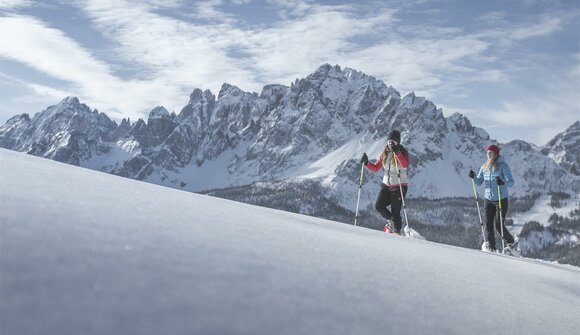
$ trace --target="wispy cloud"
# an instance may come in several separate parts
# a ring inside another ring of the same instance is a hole
[[[52,87],[31,82],[0,72],[0,78],[3,86],[2,95],[2,104],[0,104],[0,110],[9,114],[8,116],[21,113],[26,113],[33,114],[47,107],[46,101],[58,102],[64,97],[72,95],[71,92],[66,91]],[[23,110],[21,106],[35,106],[30,110]],[[16,91],[20,93],[17,95],[11,94]],[[19,106],[16,108],[13,106]]]
[[[302,17],[310,10],[314,7],[314,0],[266,0],[266,2],[277,7],[278,9],[278,13],[282,18],[287,19],[293,17]]]
[[[348,58],[361,47],[354,39],[359,38],[364,38],[373,31],[379,32],[383,27],[391,25],[393,11],[385,10],[374,15],[362,17],[352,13],[356,8],[339,8],[320,7],[311,8],[311,12],[303,17],[281,23],[269,28],[255,30],[238,46],[249,55],[248,64],[256,72],[261,74],[263,79],[276,82],[288,83],[294,80],[298,74],[305,75],[325,62],[349,65]]]
[[[34,2],[31,0],[3,0],[1,1],[0,2],[0,10],[8,10],[31,6]]]
[[[355,66],[365,70],[374,69],[374,73],[383,78],[390,84],[403,90],[425,91],[434,89],[450,81],[454,78],[462,78],[462,82],[483,79],[472,75],[477,72],[477,68],[468,66],[468,61],[478,58],[488,47],[488,43],[480,40],[469,38],[454,37],[436,40],[428,39],[419,39],[406,41],[402,40],[395,40],[356,52],[352,58],[356,59]],[[494,80],[498,77],[496,73]]]
[[[29,82],[13,76],[10,76],[0,72],[0,77],[1,77],[11,83],[20,85],[30,90],[35,96],[43,97],[48,97],[52,99],[57,100],[62,99],[63,97],[72,95],[71,92],[58,89],[48,86]],[[23,97],[19,97],[20,100]]]
[[[124,81],[112,75],[109,65],[98,59],[61,31],[50,27],[46,23],[31,17],[14,15],[0,17],[0,30],[8,33],[0,34],[0,56],[22,63],[41,72],[70,83],[68,91],[73,92],[91,102],[97,103],[115,113],[120,113],[120,109],[127,108],[127,113],[134,117],[139,115],[135,109],[142,110],[143,106],[139,106],[140,99],[135,96],[128,97],[123,93],[127,85]],[[48,90],[40,85],[29,84],[27,85],[43,95],[53,91]]]
[[[479,114],[480,118],[487,120],[487,124],[492,127],[515,131],[519,129],[528,129],[528,136],[533,136],[533,142],[539,144],[547,143],[555,134],[562,131],[576,121],[580,120],[580,98],[578,94],[580,90],[580,80],[579,73],[572,71],[566,74],[561,73],[553,74],[546,70],[540,78],[547,83],[528,90],[526,94],[515,99],[504,101],[499,109],[483,111]]]
[[[225,82],[236,84],[247,90],[259,90],[262,85],[273,83],[288,84],[298,76],[307,74],[324,62],[337,62],[337,55],[349,53],[349,49],[358,49],[349,39],[376,31],[389,24],[394,11],[384,10],[371,16],[354,15],[349,12],[357,6],[344,6],[332,7],[312,5],[306,2],[288,3],[288,7],[308,8],[308,13],[301,17],[267,26],[251,26],[243,30],[222,21],[214,24],[191,23],[149,12],[146,7],[122,2],[115,3],[92,1],[82,5],[98,29],[107,37],[119,43],[120,47],[119,54],[132,64],[140,64],[150,75],[151,79],[171,81],[181,87],[196,85],[215,89]],[[205,14],[207,19],[221,13],[219,0],[207,4],[212,10],[200,11],[198,6],[194,11],[195,15]]]
[[[54,77],[77,83],[83,82],[88,75],[95,76],[94,80],[108,81],[112,79],[106,64],[96,59],[88,52],[61,31],[50,27],[43,22],[31,17],[23,16],[5,16],[0,18],[0,30],[4,32],[0,37],[0,55],[7,58],[24,63]]]
[[[214,24],[218,22],[225,24],[235,24],[237,20],[234,15],[230,14],[219,9],[219,6],[222,6],[224,4],[224,0],[209,0],[207,1],[201,1],[197,2],[192,6],[195,10],[192,16],[199,19],[203,19],[212,22]]]
[[[491,24],[505,23],[506,12],[502,11],[494,11],[481,15],[475,18],[479,21],[481,21],[490,24]]]
[[[510,37],[515,40],[519,40],[536,37],[545,36],[549,35],[555,32],[562,30],[564,21],[561,17],[549,17],[547,18],[543,18],[541,22],[516,29],[511,32]]]

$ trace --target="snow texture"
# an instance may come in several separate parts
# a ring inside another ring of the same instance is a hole
[[[497,255],[402,237],[340,223],[199,195],[119,177],[20,153],[0,149],[0,333],[4,335],[49,334],[463,334],[574,334],[580,327],[580,270],[574,267]]]

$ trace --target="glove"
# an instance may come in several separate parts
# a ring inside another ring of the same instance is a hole
[[[367,165],[368,161],[369,163],[368,157],[365,152],[364,154],[363,152],[363,155],[361,159],[361,163],[365,165]]]
[[[469,173],[470,174],[468,174],[471,179],[474,179],[476,175],[474,171],[472,170],[470,170]]]
[[[393,152],[397,153],[402,150],[402,146],[396,142],[392,140],[389,140],[387,143],[388,147],[391,152]]]
[[[402,148],[400,144],[396,144],[391,146],[391,150],[395,153],[401,152]]]
[[[496,176],[496,181],[498,186],[506,185],[505,184],[505,182],[498,176],[497,178]]]

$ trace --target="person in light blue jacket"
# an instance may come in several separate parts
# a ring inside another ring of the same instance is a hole
[[[510,248],[515,248],[518,243],[502,223],[505,219],[508,208],[508,187],[514,186],[514,180],[509,166],[500,154],[500,148],[494,144],[487,147],[487,160],[485,164],[481,166],[477,174],[471,169],[468,176],[478,185],[485,184],[485,189],[486,237],[487,241],[482,246],[482,250],[496,252],[496,246],[494,230],[494,226],[505,240]],[[499,209],[500,200],[501,202],[501,215]],[[499,215],[503,216],[501,221]],[[499,195],[498,192],[498,184],[499,186]],[[501,199],[498,198],[501,194]]]

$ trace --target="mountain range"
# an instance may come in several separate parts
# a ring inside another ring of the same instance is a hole
[[[15,115],[0,128],[0,146],[9,149],[127,177],[194,191],[245,185],[260,181],[303,179],[322,179],[335,190],[352,187],[356,182],[358,158],[366,151],[371,158],[378,156],[384,145],[387,133],[392,129],[401,130],[403,143],[411,153],[410,177],[412,181],[409,196],[435,198],[469,195],[469,187],[457,187],[467,182],[466,171],[477,168],[485,159],[485,147],[494,142],[484,129],[473,126],[469,119],[457,113],[447,117],[430,101],[411,93],[403,95],[381,81],[352,69],[325,64],[304,79],[298,79],[289,86],[266,85],[260,94],[246,92],[224,83],[217,97],[208,90],[195,89],[179,114],[169,112],[162,106],[154,108],[146,121],[124,119],[118,124],[106,115],[90,108],[74,97],[69,97],[31,117],[27,114]],[[580,120],[541,148],[518,139],[501,145],[502,153],[512,167],[517,183],[512,192],[517,195],[541,192],[570,190],[577,192],[580,188]]]
[[[477,170],[485,160],[485,148],[492,143],[498,144],[505,159],[511,167],[516,183],[510,191],[511,197],[522,198],[550,193],[566,193],[575,197],[580,193],[580,120],[541,147],[517,139],[506,143],[498,143],[482,128],[473,125],[468,118],[458,113],[446,117],[434,103],[411,92],[402,95],[396,89],[373,77],[353,69],[324,64],[313,73],[286,86],[266,85],[261,93],[245,92],[231,84],[223,84],[217,96],[208,90],[194,89],[187,103],[178,114],[159,106],[151,110],[147,119],[113,121],[104,113],[93,110],[75,97],[69,97],[31,117],[27,114],[17,114],[0,127],[0,147],[134,179],[194,192],[202,192],[243,201],[271,206],[274,197],[281,208],[343,221],[352,216],[356,205],[361,156],[365,151],[372,160],[383,150],[389,130],[398,129],[411,156],[409,199],[473,198],[473,189],[467,173],[470,169]],[[382,176],[365,171],[361,196],[361,213],[371,212]],[[472,212],[470,218],[457,216],[433,221],[448,224],[475,222]],[[380,223],[366,223],[376,229]]]

